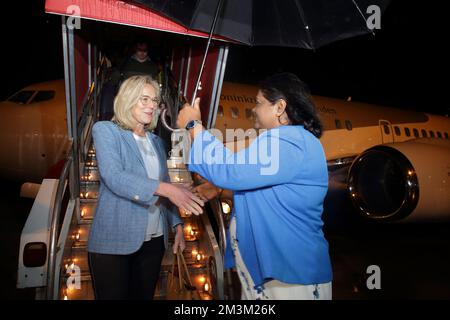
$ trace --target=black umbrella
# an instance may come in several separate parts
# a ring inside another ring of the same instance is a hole
[[[282,46],[315,49],[327,44],[374,31],[367,19],[378,19],[372,15],[382,15],[390,0],[132,0],[177,22],[189,29],[210,32],[202,63],[199,72],[191,103],[193,105],[213,33],[248,45]]]
[[[189,29],[207,32],[211,32],[215,14],[219,12],[217,23],[213,33],[249,45],[262,45],[295,47],[311,49],[315,49],[335,41],[367,33],[373,31],[367,25],[367,20],[374,14],[382,13],[390,0],[223,0],[223,7],[218,11],[220,0],[135,0],[133,1],[151,9],[181,24]]]

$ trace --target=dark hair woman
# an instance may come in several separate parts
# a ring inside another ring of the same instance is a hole
[[[279,73],[267,78],[260,83],[260,90],[265,99],[266,99],[273,104],[280,100],[284,100],[286,102],[285,113],[279,116],[280,124],[301,125],[319,139],[321,137],[323,128],[318,116],[314,105],[311,99],[308,86],[294,74],[290,73]]]
[[[179,126],[187,126],[193,139],[189,169],[196,172],[216,186],[233,191],[233,211],[225,261],[226,267],[235,266],[242,285],[242,299],[332,299],[332,272],[327,242],[322,231],[322,219],[323,203],[328,187],[328,173],[324,151],[319,140],[322,128],[305,84],[292,73],[280,73],[272,76],[263,81],[256,97],[255,116],[255,128],[266,129],[245,149],[233,154],[195,121],[200,119],[199,99],[193,107],[187,106],[180,111],[178,122]],[[217,154],[224,155],[224,163],[218,163]]]

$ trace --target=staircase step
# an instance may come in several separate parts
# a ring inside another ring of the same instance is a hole
[[[80,204],[88,203],[95,204],[97,203],[97,199],[90,199],[80,198]]]
[[[99,175],[98,168],[96,167],[89,166],[85,166],[84,174],[81,178],[82,183],[83,182],[88,181],[99,181]]]
[[[80,199],[96,199],[98,198],[99,188],[99,184],[97,183],[93,183],[91,184],[85,184],[80,186]]]
[[[87,180],[85,181],[81,181],[80,184],[82,187],[99,186],[100,181],[98,180]]]
[[[97,163],[96,159],[92,159],[88,161],[85,161],[85,168],[90,167],[97,167]]]
[[[83,218],[79,221],[79,225],[91,225],[93,221],[93,218]]]
[[[93,201],[89,202],[84,201],[86,199],[81,199],[82,201],[80,201],[80,208],[81,212],[80,212],[82,219],[88,219],[92,220],[94,216],[96,207],[97,201]]]
[[[69,236],[74,240],[74,244],[77,246],[79,246],[78,244],[87,242],[91,225],[89,224],[81,224],[83,225],[78,225],[78,226],[74,231],[72,235]]]
[[[88,258],[88,254],[87,247],[85,246],[74,246],[73,248],[72,246],[71,258],[72,262],[79,267],[82,273],[87,273],[88,275],[90,271],[89,269]]]

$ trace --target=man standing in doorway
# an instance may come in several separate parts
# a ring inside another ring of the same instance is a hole
[[[157,76],[159,71],[157,65],[151,60],[149,56],[148,43],[144,41],[137,41],[134,47],[134,52],[131,56],[124,64],[121,69],[122,80],[124,80],[134,75],[150,75],[153,79],[157,80]]]

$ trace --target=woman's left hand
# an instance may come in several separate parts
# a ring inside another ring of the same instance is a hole
[[[193,107],[189,104],[187,102],[179,112],[177,120],[177,124],[179,128],[184,129],[189,121],[194,120],[201,120],[200,103],[200,98],[196,98]]]
[[[183,252],[185,248],[185,242],[183,230],[183,226],[180,224],[179,223],[176,227],[176,233],[174,242],[173,247],[173,253],[176,254],[178,249],[179,247],[182,253]]]

